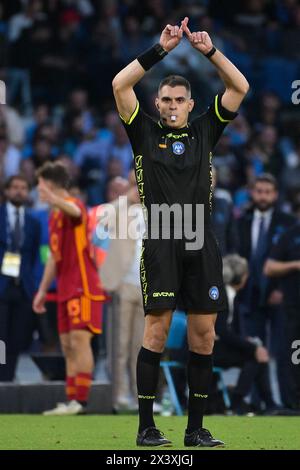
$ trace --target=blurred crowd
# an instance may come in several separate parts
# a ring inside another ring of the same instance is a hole
[[[300,154],[299,128],[300,121],[297,117],[297,107],[292,101],[292,82],[298,78],[300,70],[300,3],[296,0],[195,1],[161,0],[139,2],[132,0],[44,0],[10,0],[0,5],[0,78],[5,81],[7,89],[7,105],[0,108],[0,185],[10,176],[21,172],[35,188],[34,170],[47,160],[61,159],[68,165],[77,189],[91,206],[107,201],[107,183],[113,176],[127,176],[131,163],[131,149],[116,112],[112,97],[111,80],[115,73],[158,39],[159,32],[167,22],[176,23],[185,15],[189,16],[191,29],[206,30],[211,34],[215,45],[231,59],[245,75],[250,83],[251,91],[238,117],[223,135],[214,153],[214,161],[218,174],[218,186],[229,191],[238,213],[247,204],[249,183],[261,172],[268,171],[279,178],[281,201],[287,210],[298,211],[300,202],[299,188]],[[183,40],[180,46],[146,76],[138,90],[144,108],[152,115],[156,114],[153,104],[158,81],[171,71],[187,76],[191,82],[197,113],[204,111],[222,85],[214,68]],[[35,189],[31,193],[31,205],[38,205]]]
[[[9,0],[0,4],[0,79],[6,83],[7,105],[0,105],[0,191],[1,203],[7,198],[6,181],[14,175],[21,175],[28,183],[27,205],[36,211],[42,223],[41,248],[47,244],[47,214],[37,195],[35,172],[45,161],[61,160],[67,166],[72,177],[72,194],[82,199],[91,208],[112,200],[127,191],[132,159],[132,150],[114,105],[111,83],[113,76],[125,65],[158,40],[160,32],[167,23],[177,23],[185,16],[190,17],[190,30],[205,30],[211,35],[213,42],[245,75],[250,84],[250,91],[237,117],[222,135],[214,151],[215,185],[214,225],[223,255],[239,251],[250,263],[249,279],[255,279],[256,273],[252,272],[250,252],[238,245],[238,233],[234,231],[234,220],[240,217],[240,235],[247,220],[247,211],[253,202],[251,190],[257,181],[272,192],[269,207],[281,211],[281,220],[286,220],[284,214],[300,217],[300,119],[294,82],[300,78],[300,2],[296,0],[146,0],[142,2],[134,0]],[[203,112],[222,88],[222,84],[213,66],[183,40],[180,46],[149,72],[137,87],[137,93],[144,109],[155,117],[154,99],[159,80],[170,73],[183,74],[191,83],[196,115]],[[282,403],[291,404],[283,372],[288,359],[279,349],[279,339],[275,345]],[[281,331],[283,314],[281,298],[269,303],[269,310],[277,310],[278,322],[273,319],[274,339]],[[255,331],[250,333],[265,345],[267,317],[261,332],[258,318],[254,320]],[[134,281],[132,285],[136,288],[138,256],[135,251]],[[259,312],[264,304],[251,305],[243,298],[240,305],[246,304]],[[260,210],[260,194],[254,202],[254,210]],[[270,175],[259,182],[260,175]],[[122,283],[129,284],[125,276]]]

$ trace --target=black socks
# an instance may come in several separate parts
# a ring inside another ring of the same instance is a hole
[[[137,384],[139,407],[139,416],[140,420],[139,427],[139,433],[151,426],[155,426],[153,415],[153,404],[158,383],[160,365],[160,361],[162,353],[157,353],[141,347],[137,361]]]
[[[203,422],[203,417],[205,410],[212,377],[212,370],[213,366],[212,355],[202,355],[190,351],[189,355],[187,371],[189,390],[188,419],[187,432],[190,433],[201,427]],[[137,361],[137,384],[139,404],[139,415],[140,419],[139,428],[139,433],[151,426],[155,426],[153,415],[153,404],[158,383],[160,365],[161,353],[151,351],[142,347],[139,353]]]
[[[203,421],[203,417],[205,410],[212,377],[212,371],[213,367],[212,354],[206,355],[199,354],[190,351],[189,355],[187,371],[188,379],[189,391],[188,414],[188,419],[187,432],[190,433],[202,426]]]

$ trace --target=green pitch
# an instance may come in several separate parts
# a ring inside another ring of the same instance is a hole
[[[65,417],[46,417],[34,415],[0,415],[0,449],[93,449],[116,450],[129,450],[136,449],[135,440],[137,421],[137,417],[129,415],[115,416],[106,415]],[[205,418],[205,425],[211,431],[213,435],[226,442],[226,449],[234,450],[241,449],[300,449],[300,417],[229,417],[217,416]],[[188,449],[183,446],[183,434],[186,423],[186,418],[176,417],[159,417],[155,419],[157,425],[173,443],[172,450],[181,449]]]

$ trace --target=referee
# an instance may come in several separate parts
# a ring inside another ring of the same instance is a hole
[[[113,80],[113,89],[117,107],[133,148],[136,175],[141,203],[148,215],[148,230],[151,223],[150,215],[152,206],[165,204],[169,207],[176,204],[183,208],[189,204],[194,210],[198,204],[204,208],[204,243],[201,249],[188,249],[185,237],[150,237],[144,240],[141,258],[141,282],[145,314],[145,326],[143,342],[137,361],[137,383],[139,403],[139,427],[136,443],[140,446],[155,446],[171,444],[156,427],[153,418],[153,404],[158,381],[160,361],[171,322],[173,310],[178,306],[188,313],[188,341],[189,345],[188,376],[189,391],[188,422],[184,440],[185,446],[217,446],[225,443],[212,437],[209,431],[201,427],[212,375],[212,354],[214,342],[214,326],[217,313],[225,309],[226,305],[222,274],[222,262],[219,250],[210,226],[211,174],[211,152],[225,127],[234,117],[249,88],[247,80],[227,58],[213,46],[211,39],[206,32],[189,32],[187,16],[179,27],[167,25],[161,34],[160,41],[119,72]],[[160,117],[158,122],[151,119],[140,107],[133,88],[151,67],[161,60],[180,43],[184,32],[193,47],[208,58],[217,69],[225,85],[225,92],[216,96],[208,111],[189,123],[188,117],[194,106],[189,82],[183,77],[176,75],[163,79],[159,86],[156,104]],[[193,229],[196,222],[193,209]]]

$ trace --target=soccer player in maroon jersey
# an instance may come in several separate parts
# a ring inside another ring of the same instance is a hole
[[[91,255],[91,249],[88,237],[87,224],[87,212],[83,203],[79,200],[71,197],[68,191],[69,177],[66,169],[62,164],[46,162],[37,172],[40,199],[50,205],[51,209],[49,224],[50,246],[51,254],[47,262],[39,288],[33,302],[33,308],[36,313],[41,314],[45,312],[45,303],[47,291],[55,277],[57,281],[58,325],[61,345],[66,362],[66,387],[67,403],[60,403],[53,410],[45,411],[44,415],[64,415],[79,414],[84,412],[88,398],[94,364],[91,343],[92,335],[101,333],[102,321],[102,302],[104,298],[100,285],[97,271]]]

